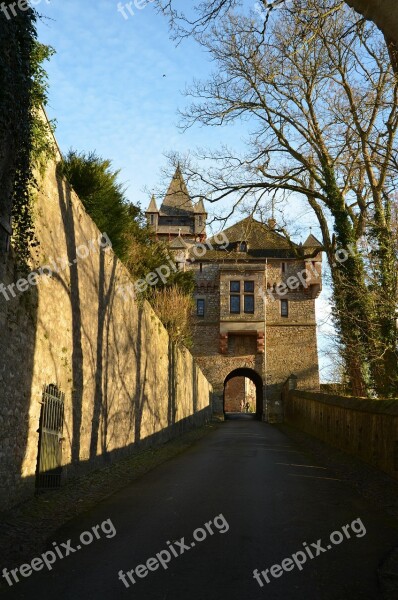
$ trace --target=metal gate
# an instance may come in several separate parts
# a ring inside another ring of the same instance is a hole
[[[62,439],[64,416],[64,403],[65,395],[54,385],[49,385],[44,387],[39,429],[39,443],[38,460],[36,478],[36,489],[52,489],[60,487],[62,470]]]

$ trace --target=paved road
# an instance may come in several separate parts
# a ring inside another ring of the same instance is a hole
[[[321,465],[315,464],[290,440],[272,426],[247,419],[229,420],[186,452],[157,468],[71,523],[58,534],[56,541],[65,553],[60,543],[70,539],[72,547],[82,545],[81,549],[56,562],[51,572],[36,572],[7,590],[5,598],[72,600],[78,599],[199,600],[357,600],[378,598],[376,570],[379,564],[398,541],[398,532],[388,520]],[[97,531],[102,537],[86,546],[79,543],[80,534],[109,519],[104,529],[112,537],[106,538],[101,526]],[[135,583],[125,576],[129,589],[118,577],[118,571],[127,572],[150,559],[148,565],[153,571],[143,567],[132,575]],[[292,555],[305,549],[305,541],[315,557],[304,562],[305,554],[297,554],[296,559],[302,570],[291,559]],[[266,572],[269,583],[261,579],[262,588],[253,577],[253,569]],[[162,551],[161,559],[171,558],[166,570],[154,558]],[[284,564],[287,570],[275,566],[272,575],[268,569],[290,557]],[[329,535],[337,530],[332,540],[342,543],[332,545]],[[172,542],[175,556],[168,545]]]

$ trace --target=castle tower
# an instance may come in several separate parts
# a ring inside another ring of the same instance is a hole
[[[196,242],[205,239],[205,234],[207,213],[202,198],[194,207],[183,176],[179,165],[178,165],[159,210],[158,211],[155,199],[153,196],[146,212],[148,223],[153,229],[159,239],[169,244],[174,241],[177,245],[181,246],[182,241],[175,238],[181,238],[189,247]]]
[[[159,217],[159,211],[156,204],[155,196],[153,194],[152,197],[146,213],[148,224],[156,232],[158,227]]]
[[[194,208],[195,216],[195,226],[194,224],[196,238],[199,238],[198,242],[206,239],[206,225],[207,213],[204,207],[203,199],[201,197],[200,199]]]
[[[282,392],[287,382],[294,379],[298,389],[319,391],[319,373],[317,349],[315,302],[322,288],[322,244],[311,234],[302,246],[292,244],[278,232],[274,219],[265,224],[249,216],[206,241],[207,252],[199,258],[195,258],[195,249],[189,250],[193,259],[189,266],[195,273],[193,328],[193,344],[192,351],[205,375],[214,387],[213,411],[220,414],[242,410],[242,403],[249,403],[257,416],[271,422],[281,421],[283,413]]]

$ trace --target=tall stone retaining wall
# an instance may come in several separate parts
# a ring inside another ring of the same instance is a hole
[[[52,277],[40,277],[37,285],[20,283],[27,277],[17,272],[11,254],[7,259],[4,285],[19,283],[13,290],[0,293],[0,509],[4,509],[34,494],[38,452],[39,424],[43,387],[52,383],[65,393],[65,417],[62,446],[63,477],[71,477],[120,457],[143,445],[166,441],[189,426],[203,424],[210,416],[210,399],[212,388],[188,350],[172,344],[165,329],[148,303],[138,303],[130,297],[124,298],[117,288],[129,280],[129,275],[112,250],[101,248],[100,233],[77,196],[64,180],[57,177],[55,163],[49,166],[35,201],[35,231],[40,243],[29,267],[31,271],[47,265],[53,272]]]
[[[346,452],[354,455],[366,462],[386,472],[392,476],[398,479],[398,400],[371,400],[292,390],[286,395],[285,404],[285,422]]]

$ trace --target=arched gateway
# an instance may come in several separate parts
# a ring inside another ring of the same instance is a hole
[[[248,398],[257,415],[274,422],[282,419],[281,395],[283,384],[293,372],[297,377],[299,389],[319,390],[319,376],[316,333],[315,302],[322,288],[322,245],[311,233],[304,243],[296,246],[281,234],[273,217],[264,224],[250,215],[210,238],[206,238],[207,211],[201,199],[194,205],[179,166],[159,209],[153,197],[146,212],[148,224],[156,238],[167,244],[172,258],[182,271],[193,271],[195,282],[192,322],[192,352],[204,374],[213,387],[212,408],[214,414],[221,417],[225,411],[225,400],[229,393],[228,384],[235,388],[235,397],[244,396]],[[267,400],[263,407],[263,381]],[[233,409],[241,408],[238,399]],[[170,267],[165,266],[165,271],[170,272]],[[242,380],[236,384],[235,377]]]
[[[251,412],[254,412],[257,418],[261,419],[263,412],[263,382],[261,377],[255,370],[248,368],[237,368],[229,373],[224,382],[224,387],[223,406],[224,414],[241,412],[245,412],[244,405],[249,404]],[[245,382],[247,379],[254,384],[254,397],[250,394],[248,397],[247,386]]]

